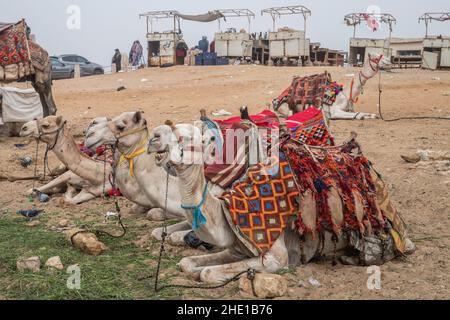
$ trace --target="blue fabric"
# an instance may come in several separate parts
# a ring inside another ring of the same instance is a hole
[[[193,219],[192,228],[194,231],[198,229],[201,225],[206,224],[207,221],[201,210],[201,208],[203,205],[206,197],[207,189],[207,184],[205,184],[205,188],[203,193],[202,198],[199,204],[195,206],[191,206],[181,205],[181,208],[184,209],[189,210],[193,210]]]
[[[217,148],[218,154],[222,154],[222,137],[220,129],[217,126],[214,122],[208,119],[202,119],[202,120],[208,128],[209,129],[213,132],[215,139],[216,146]]]

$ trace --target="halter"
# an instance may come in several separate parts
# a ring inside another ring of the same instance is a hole
[[[194,231],[198,229],[201,225],[206,224],[207,221],[205,216],[203,214],[201,209],[205,201],[208,189],[207,188],[207,183],[205,183],[205,186],[200,203],[197,205],[190,205],[192,206],[184,205],[182,203],[181,208],[184,209],[189,210],[193,210],[193,217],[192,228]]]
[[[138,145],[134,150],[134,151],[129,154],[122,153],[119,159],[118,165],[121,165],[123,162],[128,161],[130,173],[130,177],[134,177],[134,158],[135,158],[143,154],[147,151],[147,145],[146,141],[148,137],[148,132],[147,135],[142,138]],[[142,126],[144,127],[129,130],[115,135],[118,144],[120,138],[122,138],[142,131],[147,130],[147,126]]]
[[[65,124],[66,124],[66,120],[63,122],[61,126],[56,129],[52,131],[47,132],[43,132],[42,127],[38,119],[35,119],[36,124],[38,131],[38,139],[40,140],[43,136],[52,134],[57,133],[57,134],[54,141],[51,145],[51,147],[49,143],[47,146],[48,151],[49,150],[53,150],[59,140],[60,132],[63,131]]]

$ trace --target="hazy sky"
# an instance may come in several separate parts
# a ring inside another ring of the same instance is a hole
[[[380,6],[381,11],[393,14],[397,19],[397,24],[394,28],[393,36],[404,37],[422,37],[425,33],[425,25],[418,23],[418,17],[425,12],[433,12],[450,11],[450,0],[419,1],[415,0],[343,0],[336,1],[314,0],[253,0],[249,1],[237,0],[165,0],[161,1],[139,0],[118,1],[111,0],[0,0],[0,22],[10,22],[25,18],[35,34],[39,43],[53,55],[68,53],[76,53],[84,56],[90,60],[105,65],[109,64],[115,48],[128,52],[133,41],[139,39],[144,45],[146,29],[145,19],[139,19],[139,13],[155,10],[174,10],[188,14],[201,14],[213,9],[236,8],[247,8],[255,12],[256,18],[251,23],[252,31],[269,31],[272,27],[272,19],[268,16],[261,16],[261,10],[268,7],[301,4],[311,9],[312,15],[308,22],[307,36],[314,42],[320,42],[322,46],[348,51],[348,40],[352,35],[352,28],[346,26],[343,21],[344,14],[355,12],[365,12],[370,5]],[[203,34],[211,40],[218,29],[218,22],[200,23],[180,21],[185,40],[190,47],[196,44]],[[81,10],[81,28],[77,30],[69,30],[67,26],[68,15],[67,8],[72,5],[77,5]],[[302,17],[298,16],[284,16],[277,22],[277,27],[287,26],[300,29],[303,27]],[[360,26],[356,36],[382,38],[388,36],[388,28],[384,25],[380,31],[373,33],[365,26]],[[430,34],[439,34],[450,35],[450,21],[448,22],[433,22],[430,27]],[[247,28],[249,22],[244,18],[229,18],[227,23],[222,23],[222,30],[228,27]],[[155,29],[162,31],[170,29],[171,23],[160,20],[155,25]]]

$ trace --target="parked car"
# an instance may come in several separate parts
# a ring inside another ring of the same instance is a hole
[[[73,54],[65,54],[57,57],[53,56],[51,57],[52,67],[52,79],[73,78],[75,65],[80,65],[80,74],[83,78],[83,76],[97,75],[104,74],[104,70],[102,66],[96,63],[91,62],[85,58],[81,56]]]
[[[52,67],[51,75],[52,79],[56,80],[59,79],[63,79],[74,78],[74,70],[75,66],[73,65],[68,65],[63,63],[59,61],[58,57],[51,57],[51,61]]]

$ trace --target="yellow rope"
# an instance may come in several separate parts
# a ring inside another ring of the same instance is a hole
[[[129,165],[130,175],[132,177],[134,177],[134,158],[135,158],[144,153],[147,151],[147,145],[146,147],[147,142],[148,134],[146,137],[145,135],[139,145],[142,146],[128,155],[122,154],[120,158],[118,165],[121,165],[123,162],[128,161]]]

